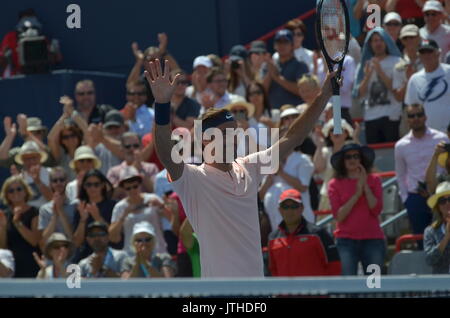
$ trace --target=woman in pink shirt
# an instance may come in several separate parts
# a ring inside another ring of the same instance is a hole
[[[384,235],[380,227],[378,217],[382,210],[382,188],[380,179],[370,173],[375,156],[374,151],[367,147],[352,143],[345,146],[331,157],[331,162],[336,176],[328,183],[328,193],[333,214],[337,221],[337,228],[334,234],[337,239],[337,247],[341,258],[343,275],[357,275],[360,260],[366,274],[372,273],[366,269],[370,264],[375,264],[382,268],[384,262],[385,250]]]

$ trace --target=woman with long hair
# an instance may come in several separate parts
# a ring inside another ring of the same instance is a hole
[[[382,187],[380,178],[370,173],[375,157],[374,151],[368,147],[352,143],[345,146],[331,157],[331,162],[336,176],[329,181],[328,190],[332,213],[338,223],[334,234],[337,240],[337,246],[342,264],[342,275],[357,275],[359,262],[361,262],[365,273],[368,273],[368,266],[372,264],[379,265],[380,271],[384,264],[385,248],[384,234],[379,224],[379,216],[382,211],[383,203]]]
[[[38,219],[39,213],[38,209],[29,205],[28,201],[33,197],[32,190],[20,176],[10,176],[3,184],[1,191],[1,199],[8,208],[4,211],[0,210],[0,248],[12,250],[15,261],[15,272],[14,277],[35,277],[39,269],[33,259],[32,253],[36,251],[40,237],[38,229]]]
[[[246,92],[246,88],[249,83],[254,79],[254,75],[252,73],[252,68],[248,57],[248,53],[244,46],[240,45],[236,45],[231,49],[230,53],[230,57],[225,63],[225,67],[227,71],[228,88],[228,92],[234,94],[239,95],[245,98]]]

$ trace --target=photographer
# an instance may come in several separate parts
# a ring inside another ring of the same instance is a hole
[[[425,181],[425,171],[435,148],[441,141],[448,142],[447,136],[443,133],[426,126],[427,117],[423,106],[418,104],[413,104],[406,107],[407,120],[411,131],[397,142],[395,146],[395,160],[397,180],[402,201],[406,207],[412,228],[414,234],[423,234],[426,227],[430,224],[432,216],[428,207],[426,201],[431,189],[427,190],[423,181]],[[422,248],[421,241],[418,246]]]
[[[252,73],[250,62],[248,57],[248,53],[245,47],[241,45],[235,45],[230,52],[230,58],[226,61],[225,65],[228,75],[228,92],[245,97],[246,91],[246,87],[251,81],[254,77]]]

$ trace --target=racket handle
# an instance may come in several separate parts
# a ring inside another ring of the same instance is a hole
[[[341,119],[341,99],[340,95],[335,95],[332,97],[333,115],[333,119],[334,125],[333,134],[342,134],[342,129],[341,124],[342,120]]]

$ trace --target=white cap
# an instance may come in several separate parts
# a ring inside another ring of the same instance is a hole
[[[211,59],[206,56],[200,56],[196,57],[193,63],[193,69],[194,69],[198,66],[204,66],[208,68],[211,68],[213,65]]]
[[[330,119],[324,126],[322,129],[322,132],[325,137],[327,137],[334,126],[334,120],[332,119]],[[343,129],[344,131],[345,129],[350,137],[354,135],[353,134],[354,131],[350,124],[344,119],[341,119],[341,126]]]
[[[281,111],[280,119],[282,119],[288,116],[295,115],[299,115],[300,113],[300,111],[296,108],[287,108],[289,109],[285,109],[282,113]]]
[[[155,232],[154,228],[150,223],[146,221],[141,221],[143,222],[136,223],[133,228],[133,239],[134,237],[134,236],[140,233],[146,233],[152,236],[153,237],[155,237]]]
[[[401,23],[402,23],[402,21],[401,17],[398,13],[394,12],[390,12],[386,14],[383,21],[383,24],[385,24],[391,21],[397,21]]]
[[[439,1],[434,0],[430,0],[425,3],[423,7],[422,12],[431,11],[435,11],[444,12],[444,9],[442,5]]]

